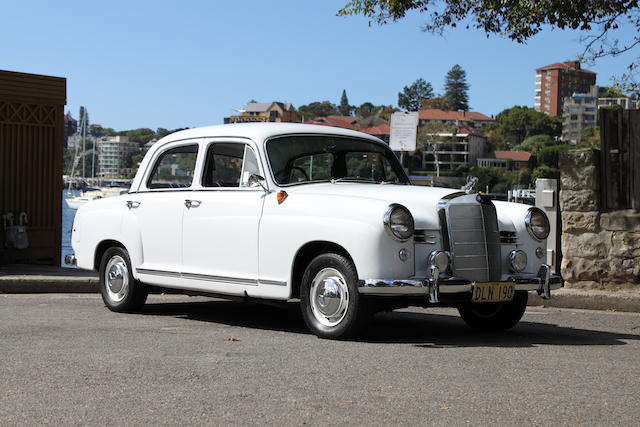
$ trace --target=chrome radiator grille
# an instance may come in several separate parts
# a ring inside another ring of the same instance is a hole
[[[453,272],[455,277],[475,281],[493,281],[500,280],[501,272],[500,241],[495,206],[488,200],[479,199],[476,194],[458,197],[451,200],[446,207],[446,223],[450,248],[453,261]]]

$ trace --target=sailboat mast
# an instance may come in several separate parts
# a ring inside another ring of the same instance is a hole
[[[82,177],[84,178],[86,177],[85,168],[85,157],[86,151],[85,147],[86,133],[86,108],[83,108],[83,114],[81,118],[81,126],[82,148]]]

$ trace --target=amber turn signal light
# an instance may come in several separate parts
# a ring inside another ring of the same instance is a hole
[[[284,191],[279,191],[277,194],[277,200],[279,204],[283,203],[284,201],[288,196],[288,194]]]

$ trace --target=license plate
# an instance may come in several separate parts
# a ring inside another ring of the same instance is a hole
[[[474,283],[472,287],[472,302],[480,303],[485,302],[495,302],[512,301],[515,291],[515,283],[511,282],[484,282],[482,283]]]

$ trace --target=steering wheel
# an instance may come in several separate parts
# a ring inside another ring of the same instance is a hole
[[[291,167],[291,172],[293,172],[293,170],[296,170],[300,172],[304,177],[306,181],[310,181],[309,175],[307,173],[302,167],[294,166]]]

